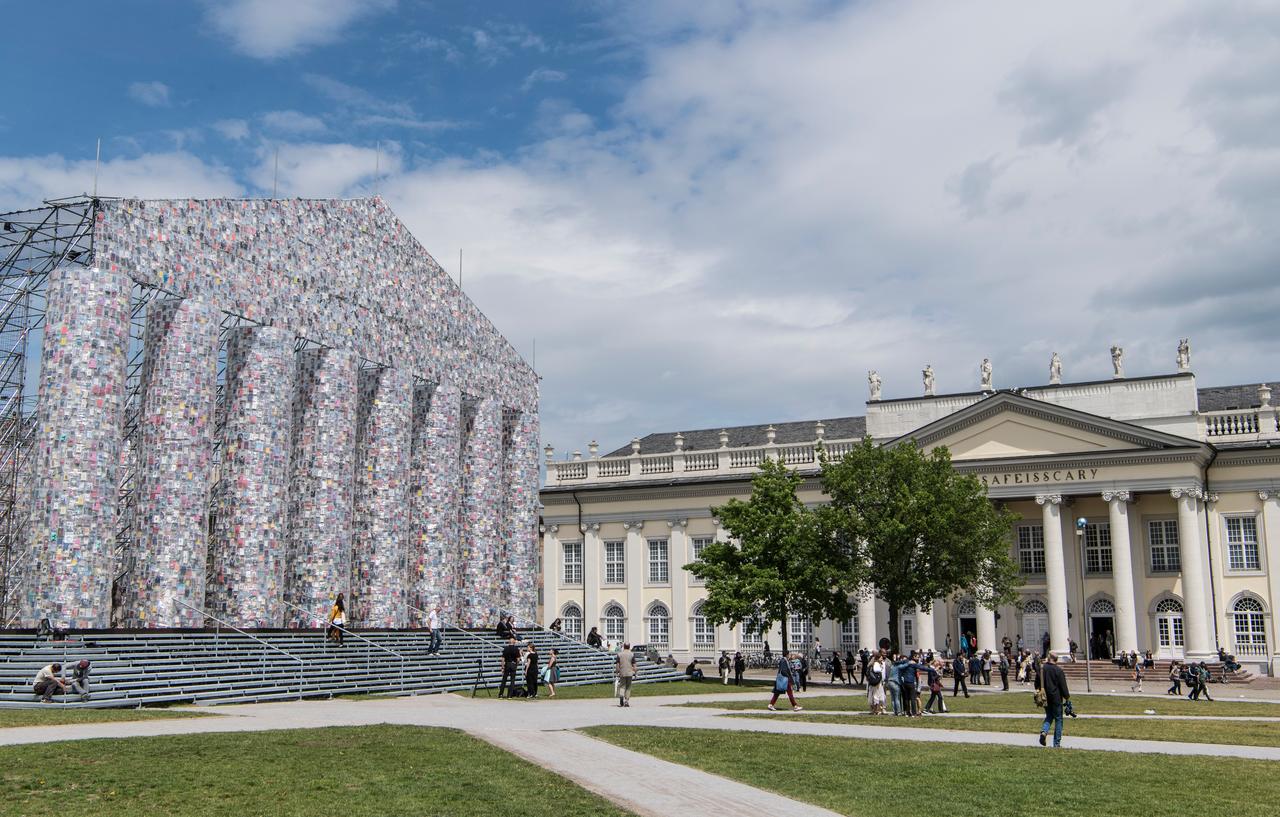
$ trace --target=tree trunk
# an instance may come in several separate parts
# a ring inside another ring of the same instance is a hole
[[[892,653],[899,653],[900,648],[899,641],[899,620],[900,612],[898,607],[894,604],[890,603],[888,607],[889,617],[888,616],[889,637]]]
[[[781,626],[782,640],[781,651],[783,655],[788,655],[788,607],[784,601],[782,607]]]

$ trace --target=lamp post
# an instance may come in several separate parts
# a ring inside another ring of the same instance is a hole
[[[1086,561],[1085,556],[1085,530],[1088,524],[1084,516],[1076,519],[1076,531],[1080,561],[1080,589],[1082,624],[1082,632],[1086,639],[1084,649],[1086,660],[1086,691],[1092,693],[1091,676],[1091,646],[1092,642],[1091,619],[1085,609],[1086,598],[1084,585]]]

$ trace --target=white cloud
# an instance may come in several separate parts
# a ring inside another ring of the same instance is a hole
[[[128,87],[128,95],[137,102],[149,107],[168,107],[170,103],[170,88],[164,83],[157,81],[149,81],[147,82],[133,82]]]
[[[526,92],[539,83],[557,83],[565,81],[568,76],[566,72],[543,67],[539,67],[531,72],[525,79],[521,86],[521,90]]]
[[[247,122],[242,119],[226,119],[215,122],[212,127],[216,131],[222,136],[228,140],[237,141],[244,139],[249,135],[249,127]]]
[[[166,153],[152,153],[130,158],[105,159],[99,169],[98,193],[105,196],[122,197],[186,198],[240,195],[244,192],[227,168],[207,163],[188,153],[178,151]],[[44,199],[71,196],[90,192],[93,186],[94,162],[93,158],[74,160],[55,154],[41,156],[19,157],[0,157],[0,202],[5,210],[35,206]]]
[[[278,148],[278,180],[277,193],[278,197],[334,198],[373,194],[367,184],[379,176],[399,173],[402,167],[401,150],[396,142],[384,142],[378,147],[366,147],[337,143],[332,144],[314,143],[263,145],[259,151],[259,164],[249,173],[255,185],[264,192],[271,192],[276,179],[276,161]]]
[[[321,133],[327,130],[325,123],[317,117],[304,114],[294,110],[269,111],[261,115],[260,119],[263,126],[269,130],[279,133],[291,135],[309,135]]]
[[[230,39],[237,50],[249,56],[262,59],[271,59],[294,55],[312,47],[336,41],[353,24],[363,18],[388,11],[395,6],[395,0],[225,0],[208,4],[205,17],[218,32]]]

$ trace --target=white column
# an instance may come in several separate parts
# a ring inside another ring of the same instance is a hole
[[[690,574],[682,568],[688,561],[688,538],[686,532],[687,519],[679,519],[666,522],[670,528],[669,549],[669,574],[671,585],[672,597],[670,648],[674,652],[690,649],[692,624],[690,607],[687,596],[687,585]],[[717,642],[722,634],[717,632]]]
[[[1280,665],[1280,616],[1275,612],[1280,600],[1280,491],[1261,491],[1258,495],[1263,504],[1262,546],[1265,547],[1268,570],[1269,603],[1271,627],[1270,633],[1273,674]]]
[[[1114,601],[1116,612],[1116,650],[1121,651],[1136,651],[1138,647],[1136,605],[1134,588],[1128,507],[1131,497],[1130,491],[1115,491],[1101,494],[1109,509],[1109,523],[1112,554],[1114,589]],[[1082,611],[1086,616],[1089,611]]]
[[[994,609],[976,603],[977,635],[979,651],[991,650],[993,654],[999,653],[999,646],[996,640],[996,634],[995,613]]]
[[[1170,491],[1177,503],[1184,611],[1185,653],[1188,660],[1204,660],[1214,656],[1210,636],[1212,613],[1209,609],[1205,589],[1204,555],[1201,546],[1199,515],[1199,501],[1204,495],[1200,488],[1175,488]]]
[[[877,631],[876,600],[874,595],[869,592],[867,596],[858,601],[859,647],[865,647],[872,650],[876,649],[876,644],[878,640]]]
[[[584,619],[583,638],[589,632],[591,626],[600,626],[597,620],[601,610],[601,602],[599,598],[599,592],[603,579],[602,564],[603,550],[599,523],[585,523],[583,563],[584,573],[584,593],[580,601],[586,607],[583,611]],[[558,607],[549,617],[552,621],[559,616]],[[587,620],[593,622],[588,625]]]
[[[916,649],[925,652],[935,649],[935,638],[934,608],[932,605],[928,611],[918,608],[916,613],[917,641]]]
[[[626,608],[626,639],[629,643],[636,644],[646,640],[646,629],[645,612],[643,604],[643,587],[647,577],[646,550],[647,546],[643,531],[644,521],[623,522],[627,532],[625,549],[627,601]]]
[[[1060,513],[1061,495],[1037,495],[1036,502],[1042,506],[1043,539],[1044,538],[1050,638],[1050,651],[1060,654],[1069,654],[1068,599]],[[1040,645],[1025,645],[1031,650],[1039,650]]]
[[[560,543],[557,536],[559,524],[550,524],[545,526],[542,539],[543,605],[543,616],[544,624],[549,624],[555,619],[560,603],[558,590],[561,582],[561,562]],[[589,631],[592,622],[600,613],[596,611],[584,611],[584,634]]]

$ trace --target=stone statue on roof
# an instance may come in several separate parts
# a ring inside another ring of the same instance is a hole
[[[935,380],[934,371],[931,364],[927,364],[922,373],[924,392],[924,396],[934,396]]]
[[[1057,385],[1062,383],[1062,363],[1059,355],[1056,351],[1052,353],[1049,369],[1049,383]]]
[[[1123,368],[1123,359],[1124,351],[1122,347],[1113,345],[1110,350],[1114,370],[1113,377],[1119,379],[1124,377]]]
[[[1179,371],[1189,371],[1191,359],[1191,352],[1188,338],[1184,338],[1179,341],[1177,349],[1177,363]]]
[[[993,391],[992,379],[993,377],[993,368],[989,358],[984,358],[980,366],[981,386],[981,390],[986,391]]]
[[[868,380],[870,396],[869,401],[877,401],[881,400],[882,381],[876,370],[870,370],[868,373]]]

